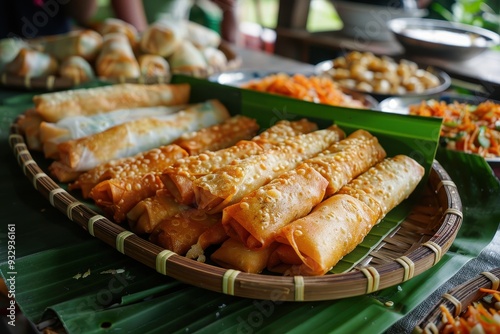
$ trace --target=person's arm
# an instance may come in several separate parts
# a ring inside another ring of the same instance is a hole
[[[223,13],[221,24],[221,37],[225,40],[231,43],[237,43],[240,37],[239,34],[239,20],[237,8],[237,0],[211,0],[220,7]]]
[[[111,5],[116,17],[117,18],[127,22],[135,26],[138,31],[143,31],[147,28],[148,24],[146,17],[142,0],[111,0]]]
[[[97,10],[97,0],[70,0],[64,7],[66,14],[80,24],[84,24],[88,23]]]

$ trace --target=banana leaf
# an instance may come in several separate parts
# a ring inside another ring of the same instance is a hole
[[[500,221],[500,185],[487,163],[480,157],[438,149],[437,159],[445,168],[459,189],[464,210],[463,224],[451,248],[436,266],[404,283],[369,295],[330,301],[296,303],[273,300],[254,300],[230,296],[187,285],[162,275],[116,251],[99,240],[92,237],[50,205],[33,187],[14,158],[7,141],[9,126],[18,114],[24,111],[29,102],[29,94],[11,98],[0,105],[0,151],[2,162],[0,169],[1,180],[0,201],[3,215],[0,226],[0,271],[4,279],[15,278],[15,299],[20,309],[28,319],[35,323],[56,318],[69,333],[142,332],[196,333],[277,332],[302,333],[306,331],[347,333],[382,333],[415,308],[470,260],[476,257],[492,239]],[[254,114],[264,128],[271,117],[278,119],[301,116],[319,120],[328,126],[333,119],[348,131],[361,124],[376,127],[377,117],[381,116],[383,122],[396,119],[383,115],[367,117],[367,113],[324,106],[312,109],[309,103],[225,88],[209,83],[193,82],[196,87],[193,95],[202,100],[215,93],[221,95],[232,112]],[[434,134],[435,124],[422,119],[412,119],[414,130],[408,126],[408,119],[396,117],[397,121],[380,134],[389,154],[401,150],[401,142],[391,143],[389,139],[395,133],[405,132],[409,141],[402,143],[405,150],[424,156],[433,156],[437,147],[432,148]],[[7,260],[8,224],[15,225],[15,266],[11,269]],[[324,113],[333,113],[330,120],[323,120]],[[434,151],[430,155],[421,153],[429,149]]]

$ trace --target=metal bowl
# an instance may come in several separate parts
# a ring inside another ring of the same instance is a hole
[[[496,33],[489,30],[474,26],[453,22],[430,19],[416,18],[397,18],[389,21],[388,26],[389,30],[393,33],[398,42],[405,48],[406,52],[414,55],[429,56],[453,60],[466,60],[474,57],[488,49],[500,43],[500,36]]]

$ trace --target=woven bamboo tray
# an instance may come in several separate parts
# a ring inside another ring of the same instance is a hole
[[[484,293],[478,290],[481,288],[485,288],[500,291],[500,267],[491,270],[483,272],[479,275],[450,290],[441,297],[441,299],[421,321],[417,325],[412,333],[439,333],[444,324],[443,321],[443,315],[440,306],[443,305],[456,317],[466,310],[468,305],[475,301],[479,300],[487,294]]]
[[[78,200],[52,180],[33,158],[27,147],[18,125],[13,123],[10,130],[9,141],[15,156],[23,172],[37,190],[57,209],[92,235],[124,254],[163,274],[192,285],[226,294],[257,299],[297,301],[331,300],[367,294],[404,282],[434,266],[448,250],[455,238],[463,220],[461,200],[456,186],[439,163],[434,161],[426,186],[419,200],[403,222],[375,248],[350,272],[313,277],[294,276],[289,277],[259,274],[250,274],[234,270],[229,270],[189,259],[153,244],[119,225],[112,222],[91,208],[84,202]]]

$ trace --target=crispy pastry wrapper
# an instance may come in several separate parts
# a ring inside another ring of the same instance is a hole
[[[212,47],[216,48],[220,45],[221,41],[221,36],[217,32],[202,25],[193,21],[185,20],[186,38],[190,40],[196,47],[203,48]]]
[[[375,225],[391,210],[405,199],[414,191],[424,174],[424,168],[411,158],[403,155],[399,155],[392,158],[386,158],[350,182],[337,193],[316,206],[310,214],[294,221],[281,229],[275,240],[281,244],[270,258],[268,265],[269,270],[292,275],[323,275],[358,245]]]
[[[195,105],[183,111],[170,115],[159,117],[151,117],[134,120],[112,127],[102,132],[74,140],[67,141],[58,145],[60,161],[76,171],[86,171],[111,160],[131,156],[150,149],[171,143],[186,132],[198,130],[205,127],[220,123],[230,117],[229,112],[218,100],[210,100],[206,102]]]
[[[151,173],[159,173],[176,162],[178,160],[187,157],[188,153],[180,147],[173,144],[169,144],[143,152],[132,157],[117,159],[98,166],[78,176],[75,182],[69,184],[68,189],[71,190],[81,189],[83,198],[88,198],[90,191],[100,182],[111,179],[131,177]]]
[[[188,40],[185,39],[180,41],[180,42],[172,54],[168,58],[168,59],[172,72],[189,73],[202,73],[208,69],[208,64],[201,50]]]
[[[269,257],[277,245],[276,243],[275,243],[268,247],[258,250],[250,250],[241,242],[232,238],[228,238],[211,256],[211,260],[213,261],[223,268],[233,269],[248,273],[252,273],[257,274],[262,272],[266,268]]]
[[[135,48],[138,42],[139,38],[139,34],[137,30],[134,25],[120,19],[114,18],[106,18],[99,24],[96,30],[103,36],[113,33],[121,33],[125,35],[129,41],[129,42],[133,49]]]
[[[345,255],[354,249],[370,231],[377,221],[377,214],[361,201],[347,195],[334,195],[321,203],[308,215],[293,222],[282,228],[276,239],[281,245],[271,254],[268,264],[268,270],[288,275],[323,275],[329,270]]]
[[[66,183],[74,181],[76,179],[82,175],[82,172],[75,171],[70,168],[66,165],[58,161],[54,161],[49,165],[48,169],[51,175],[56,178],[59,182]],[[88,197],[88,193],[90,192],[91,188],[87,190],[87,196],[85,197]],[[93,185],[94,187],[97,183]]]
[[[127,36],[121,33],[111,33],[104,36],[103,44],[95,63],[96,72],[99,77],[110,78],[136,78],[140,76],[140,71],[139,64],[136,58]]]
[[[27,77],[39,77],[57,74],[58,65],[58,61],[51,55],[35,50],[26,48],[22,48],[14,59],[4,67],[5,72],[13,75]]]
[[[188,209],[159,223],[151,234],[149,238],[151,242],[164,248],[172,251],[180,255],[185,255],[192,245],[196,243],[200,235],[214,225],[220,223],[220,214],[210,215],[203,211],[193,208]]]
[[[26,138],[26,142],[29,149],[39,151],[42,149],[42,143],[40,137],[40,126],[44,120],[32,109],[28,109],[24,114],[20,116],[17,123]]]
[[[144,53],[158,55],[162,57],[169,57],[177,48],[185,36],[185,24],[183,21],[171,20],[159,20],[149,25],[143,33],[140,42],[140,50]]]
[[[166,59],[158,55],[145,54],[138,57],[138,61],[140,70],[140,74],[144,77],[154,77],[158,76],[161,77],[166,76],[170,74],[170,66]]]
[[[96,185],[90,192],[89,197],[94,200],[97,206],[102,209],[106,216],[111,218],[115,223],[121,223],[126,220],[126,215],[137,203],[146,198],[154,196],[158,189],[162,189],[163,185],[157,174],[153,173],[149,173],[144,175],[128,177],[103,181]]]
[[[242,140],[249,140],[255,135],[259,128],[259,127],[255,119],[240,115],[236,115],[219,124],[204,128],[198,131],[184,134],[178,139],[174,143],[185,149],[190,155],[197,155],[205,151],[217,151],[231,146]]]
[[[221,222],[220,222],[211,226],[198,237],[196,244],[192,245],[188,251],[185,256],[188,258],[195,259],[200,262],[206,262],[206,257],[204,251],[210,246],[215,245],[219,245],[229,238],[229,237],[226,233],[224,228]]]
[[[197,179],[193,183],[196,203],[199,208],[211,213],[220,212],[226,207],[239,201],[245,196],[254,190],[266,184],[280,174],[295,168],[301,162],[316,155],[330,146],[335,142],[344,138],[344,132],[335,125],[329,128],[289,138],[275,148],[256,155],[235,161],[229,165],[219,168],[211,173]]]
[[[127,218],[131,231],[138,234],[148,234],[152,233],[156,226],[160,224],[161,222],[192,208],[189,206],[177,203],[171,194],[165,189],[159,189],[154,196],[142,200],[133,207],[127,214]]]
[[[322,152],[317,156],[305,161],[301,166],[308,166],[316,170],[328,181],[328,185],[325,196],[328,197],[332,195],[353,179],[364,172],[377,163],[383,160],[386,156],[386,152],[375,137],[365,130],[357,130],[350,135],[345,139],[333,144],[326,151]]]
[[[289,121],[285,120],[279,121],[272,126],[266,129],[261,133],[253,138],[251,140],[257,143],[264,148],[268,149],[277,144],[282,142],[289,137],[292,137],[297,135],[309,133],[318,130],[317,124],[306,119],[302,119],[297,121]]]
[[[65,141],[81,138],[100,132],[104,131],[114,126],[136,119],[148,117],[155,117],[169,115],[186,108],[186,105],[178,105],[174,106],[163,106],[121,109],[105,113],[86,116],[83,115],[66,117],[55,123],[47,122],[40,123],[40,139],[42,143],[44,153],[46,158],[59,159],[57,145]]]
[[[190,205],[194,203],[195,197],[193,187],[193,181],[209,173],[214,170],[230,163],[235,159],[244,158],[262,152],[264,149],[254,142],[243,140],[230,147],[216,151],[207,151],[197,155],[178,160],[174,165],[165,169],[161,174],[161,178],[166,187],[176,199],[180,203]]]
[[[275,236],[281,228],[293,221],[306,215],[319,203],[323,200],[328,182],[322,175],[310,167],[303,166],[282,174],[270,182],[247,195],[238,203],[228,206],[223,210],[222,223],[228,235],[241,243],[247,248],[258,251],[268,247],[273,243]]]
[[[103,41],[103,37],[98,32],[88,29],[83,30],[77,30],[64,34],[40,37],[35,40],[42,47],[43,51],[51,55],[60,61],[61,61],[73,55],[80,56],[89,61],[93,61],[102,47]]]
[[[30,48],[27,42],[20,38],[14,37],[6,38],[0,39],[0,72],[4,71],[4,66],[14,60],[22,48]]]
[[[153,84],[149,85],[135,84],[117,84],[115,85],[83,89],[79,89],[42,94],[34,96],[33,101],[37,112],[48,122],[56,122],[68,116],[89,115],[108,112],[120,109],[125,109],[145,107],[181,105],[188,103],[190,92],[190,88],[189,84]]]
[[[87,60],[80,56],[70,56],[62,61],[59,67],[58,72],[61,77],[71,79],[77,85],[84,82],[89,81],[95,78],[95,74],[94,70],[91,65]]]

